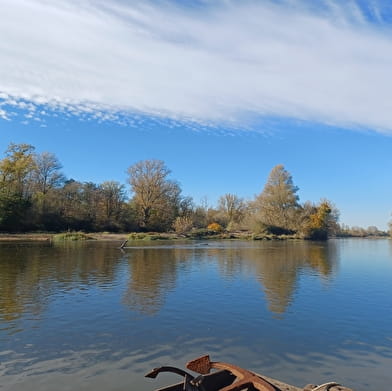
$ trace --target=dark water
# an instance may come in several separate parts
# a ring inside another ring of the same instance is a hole
[[[16,243],[0,244],[0,390],[57,390],[135,390],[146,391],[173,381],[169,376],[156,381],[143,378],[143,374],[153,367],[165,364],[183,365],[189,360],[208,352],[213,359],[231,362],[299,386],[334,380],[358,390],[389,390],[392,380],[392,240],[332,240],[327,243],[293,242],[231,242],[138,244],[121,252],[116,242],[93,242],[63,245]]]

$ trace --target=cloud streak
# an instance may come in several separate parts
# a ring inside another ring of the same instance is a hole
[[[70,108],[76,113],[80,111],[144,113],[148,115],[200,122],[242,124],[263,116],[278,116],[342,126],[368,128],[392,133],[392,38],[390,26],[383,22],[382,9],[371,3],[374,16],[380,23],[372,23],[356,2],[346,2],[344,7],[338,2],[326,1],[322,8],[312,8],[302,0],[277,2],[265,0],[203,2],[199,7],[184,7],[171,2],[128,2],[121,0],[76,2],[69,0],[3,0],[0,4],[0,87],[3,104],[0,108],[0,118],[9,119],[5,107],[21,101],[65,109]]]

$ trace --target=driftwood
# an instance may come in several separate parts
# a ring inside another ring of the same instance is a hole
[[[123,249],[127,243],[128,241],[128,239],[124,240],[120,246],[120,249]]]

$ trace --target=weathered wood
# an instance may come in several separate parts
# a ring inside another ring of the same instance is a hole
[[[299,388],[295,386],[291,385],[288,384],[270,377],[264,375],[256,374],[259,376],[263,378],[272,384],[280,390],[283,391],[302,391],[302,388]]]
[[[201,375],[196,377],[180,369],[169,367],[164,367],[156,368],[145,376],[154,378],[161,372],[172,372],[184,375],[184,380],[174,385],[161,388],[155,391],[194,391],[198,390],[209,391],[238,391],[242,390],[279,391],[353,391],[352,389],[342,386],[335,382],[330,382],[319,385],[309,384],[302,388],[285,383],[279,380],[255,373],[244,369],[232,364],[211,361],[209,356],[205,355],[191,361],[186,364],[186,368]],[[210,373],[212,368],[219,371]]]
[[[128,239],[127,239],[125,240],[124,240],[120,246],[120,249],[123,249],[128,241]]]

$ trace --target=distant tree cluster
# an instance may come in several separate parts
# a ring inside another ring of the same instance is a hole
[[[125,186],[113,181],[109,181],[99,184],[88,182],[81,183],[72,179],[66,179],[61,170],[62,166],[54,154],[46,152],[37,155],[33,146],[26,144],[10,144],[6,152],[4,159],[0,161],[0,230],[8,232],[19,232],[35,230],[53,231],[70,230],[78,230],[95,231],[99,230],[120,231],[133,228],[130,224],[131,211],[127,202]]]
[[[0,164],[0,231],[9,232],[82,230],[90,232],[97,231],[124,232],[129,231],[152,231],[161,232],[174,231],[181,235],[196,230],[205,230],[214,232],[231,231],[250,231],[256,234],[289,235],[310,239],[323,240],[332,235],[353,233],[354,229],[338,226],[339,212],[329,200],[322,200],[318,203],[306,202],[302,205],[299,201],[298,188],[294,184],[291,174],[281,165],[275,166],[272,170],[262,192],[252,200],[246,200],[234,194],[228,193],[221,196],[216,207],[209,206],[206,198],[200,205],[195,205],[191,197],[184,196],[179,183],[170,177],[171,172],[161,160],[148,160],[140,161],[128,168],[128,179],[131,197],[127,197],[127,188],[118,182],[109,180],[99,184],[88,182],[81,182],[66,178],[61,171],[62,166],[55,155],[49,152],[37,153],[31,144],[10,144]],[[368,232],[376,233],[375,229],[369,226]]]
[[[336,236],[343,237],[385,237],[389,235],[389,233],[385,231],[380,230],[375,226],[370,226],[366,228],[355,226],[350,227],[350,226],[343,224],[339,226],[339,229]]]
[[[338,225],[339,212],[329,200],[323,200],[316,204],[309,202],[302,204],[299,203],[298,188],[294,185],[293,180],[289,172],[285,169],[283,165],[277,165],[272,170],[263,190],[253,203],[253,213],[252,218],[254,226],[252,230],[280,235],[285,234],[291,235],[295,234],[300,237],[309,239],[320,240],[325,240],[332,234],[336,233]]]

